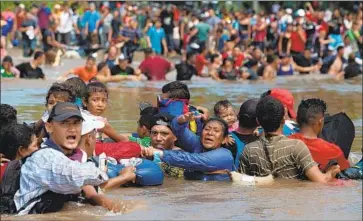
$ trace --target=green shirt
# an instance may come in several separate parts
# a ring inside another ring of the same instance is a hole
[[[4,78],[14,78],[15,76],[12,72],[8,72],[2,67],[4,66],[0,66],[1,77]]]
[[[200,40],[198,41],[204,42],[208,39],[208,35],[211,29],[212,29],[210,25],[206,23],[202,22],[201,22],[197,24],[196,27],[198,29],[197,38]]]
[[[151,139],[150,137],[138,138],[137,138],[130,136],[129,139],[131,142],[135,142],[145,147],[149,147],[151,144]]]

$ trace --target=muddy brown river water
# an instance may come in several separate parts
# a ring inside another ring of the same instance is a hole
[[[271,186],[260,187],[248,186],[241,186],[226,182],[203,182],[178,180],[166,178],[163,185],[158,187],[138,188],[122,188],[105,193],[125,205],[125,212],[118,214],[110,213],[99,207],[70,203],[59,213],[18,217],[1,215],[2,220],[101,220],[220,220],[224,219],[245,220],[259,219],[270,220],[362,220],[362,181],[356,181],[346,182],[337,186],[324,186],[308,182],[292,181],[279,181]],[[287,78],[282,78],[269,82],[257,82],[251,83],[245,82],[223,83],[197,80],[188,83],[192,97],[192,104],[204,106],[211,110],[218,100],[228,98],[235,106],[236,111],[245,99],[257,97],[263,92],[272,87],[281,87],[291,90],[295,97],[296,109],[301,99],[312,97],[318,97],[327,101],[329,113],[346,112],[352,119],[356,127],[356,137],[351,151],[361,153],[362,145],[362,78],[342,82],[338,82],[321,76],[302,78],[298,76]],[[1,103],[7,103],[13,105],[17,108],[20,121],[33,122],[40,118],[44,110],[45,95],[50,85],[58,75],[69,69],[83,64],[83,60],[65,60],[60,68],[44,68],[49,80],[1,80]],[[120,132],[131,132],[135,131],[138,118],[138,105],[140,101],[148,101],[155,104],[157,95],[165,82],[126,82],[117,84],[109,84],[110,92],[109,106],[105,114],[111,124]],[[167,78],[173,80],[176,73],[171,73]]]

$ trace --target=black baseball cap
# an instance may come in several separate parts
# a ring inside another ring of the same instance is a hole
[[[76,117],[82,120],[84,120],[82,116],[81,112],[79,108],[76,104],[68,102],[60,102],[62,103],[58,103],[53,107],[48,119],[48,122],[54,121],[59,122],[61,122],[67,119],[74,117]]]

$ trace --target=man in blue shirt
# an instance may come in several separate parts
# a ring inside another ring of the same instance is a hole
[[[160,20],[158,20],[155,22],[155,26],[150,27],[147,33],[147,38],[149,46],[152,48],[155,53],[160,54],[162,53],[162,46],[164,49],[164,53],[166,56],[168,52],[166,40],[165,33],[164,29],[160,26],[162,25]]]
[[[97,34],[98,32],[99,22],[101,18],[100,13],[97,11],[94,3],[91,3],[90,6],[90,10],[85,12],[83,18],[83,22],[85,25],[85,29],[84,29],[86,37],[87,36],[92,33]]]

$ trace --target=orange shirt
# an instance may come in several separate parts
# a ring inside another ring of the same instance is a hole
[[[95,66],[91,71],[87,70],[83,65],[83,67],[79,67],[74,69],[73,72],[73,74],[78,75],[78,77],[84,81],[86,83],[88,83],[90,79],[91,79],[97,75],[97,69]]]
[[[320,164],[319,168],[324,169],[331,159],[332,160],[337,160],[341,170],[344,170],[350,167],[349,163],[347,159],[345,159],[343,151],[336,145],[332,143],[330,143],[320,138],[317,138],[313,139],[304,137],[302,134],[298,133],[295,134],[288,137],[294,139],[298,139],[304,142],[307,146],[310,151],[312,156],[314,160],[315,161]]]

